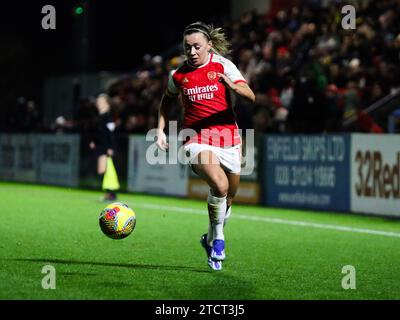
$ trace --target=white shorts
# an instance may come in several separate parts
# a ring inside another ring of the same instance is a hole
[[[206,144],[191,143],[182,147],[184,154],[185,161],[191,165],[198,163],[198,158],[196,157],[201,151],[208,150],[213,152],[217,157],[219,161],[222,168],[227,172],[232,173],[239,174],[241,170],[241,144],[235,146],[222,148],[213,146]]]

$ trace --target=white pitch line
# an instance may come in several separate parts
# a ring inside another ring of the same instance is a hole
[[[379,235],[383,236],[400,238],[400,233],[378,230],[359,228],[355,228],[344,226],[328,224],[324,224],[301,221],[281,219],[247,215],[233,214],[230,218],[252,221],[258,221],[290,225],[323,229],[327,229],[346,232],[361,233],[366,234]],[[170,206],[165,206],[149,204],[136,204],[135,207],[141,207],[146,209],[152,209],[168,211],[189,213],[194,214],[205,215],[207,211],[203,210]]]

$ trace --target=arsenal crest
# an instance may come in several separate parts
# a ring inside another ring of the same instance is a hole
[[[211,71],[207,73],[208,79],[212,81],[216,79],[217,77],[217,73],[213,71]]]
[[[184,84],[188,83],[189,81],[185,76],[182,81]]]

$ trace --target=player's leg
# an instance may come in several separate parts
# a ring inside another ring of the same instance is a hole
[[[229,187],[228,186],[227,201],[227,208],[224,220],[224,226],[225,226],[231,214],[232,202],[237,192],[239,186],[240,180],[240,174],[236,173],[231,173],[227,172],[226,174],[228,179]]]
[[[220,148],[216,150],[219,159],[222,167],[226,173],[228,181],[227,205],[227,209],[224,221],[224,226],[229,218],[231,213],[232,201],[236,194],[239,186],[240,181],[241,163],[241,145],[237,145],[230,148]]]
[[[228,180],[229,188],[228,186],[227,199],[227,207],[223,225],[225,227],[226,223],[229,218],[231,214],[232,201],[237,192],[240,180],[240,174],[234,173],[230,173],[226,172],[226,173]],[[210,222],[209,227],[209,229],[208,234],[203,234],[200,241],[207,254],[207,257],[210,257],[211,254],[212,246],[208,244],[207,239],[208,238],[212,237],[213,232],[212,231],[212,227]]]
[[[204,150],[197,155],[196,161],[192,162],[192,167],[199,176],[206,181],[210,188],[210,192],[208,196],[209,228],[206,241],[208,246],[212,248],[211,253],[211,257],[215,260],[222,260],[225,258],[224,245],[224,239],[223,228],[226,211],[226,198],[228,191],[229,184],[227,176],[223,169],[221,167],[217,156],[212,151]]]

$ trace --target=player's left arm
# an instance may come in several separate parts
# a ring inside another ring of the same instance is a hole
[[[220,76],[220,81],[222,81],[226,86],[232,90],[237,94],[248,100],[252,103],[256,102],[255,101],[255,94],[245,81],[240,81],[234,82],[229,79],[226,75],[222,73],[218,73],[219,78]]]
[[[222,58],[221,62],[223,66],[223,72],[218,73],[219,79],[230,89],[240,96],[253,103],[255,102],[255,95],[252,90],[248,85],[246,80],[233,62],[226,58]]]

